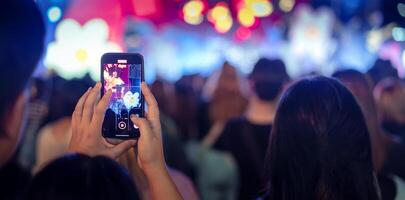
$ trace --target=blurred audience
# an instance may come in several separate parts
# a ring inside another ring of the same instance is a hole
[[[380,81],[385,78],[390,77],[398,77],[398,73],[397,71],[389,60],[377,59],[372,67],[368,70],[367,74],[371,77],[372,82],[372,86],[374,86]]]
[[[0,197],[3,199],[19,199],[30,180],[30,173],[25,170],[13,159],[22,137],[22,133],[27,117],[27,103],[29,100],[29,91],[28,86],[32,75],[44,49],[44,44],[45,28],[40,11],[34,2],[30,1],[5,0],[1,2],[0,11],[0,50],[0,62],[2,65],[0,72],[2,76],[2,81],[0,85],[0,90],[2,94],[0,101]],[[30,30],[28,35],[26,30]]]
[[[284,63],[280,60],[270,60],[262,57],[255,65],[248,78],[251,94],[248,106],[246,111],[242,117],[234,118],[226,122],[224,129],[213,145],[215,149],[230,153],[236,161],[239,171],[240,184],[239,189],[238,199],[252,199],[257,194],[257,190],[260,186],[262,174],[261,173],[264,163],[264,159],[268,143],[268,139],[271,129],[275,114],[279,96],[283,90],[283,87],[288,83],[289,79]]]
[[[241,116],[246,111],[247,101],[246,92],[243,91],[242,86],[243,84],[242,79],[238,74],[237,69],[228,63],[224,63],[219,72],[210,76],[205,86],[203,96],[205,103],[200,105],[199,122],[204,127],[209,127],[208,129],[204,128],[202,131],[208,131],[206,132],[201,132],[200,138],[202,138],[204,145],[209,146],[216,142],[217,139],[222,132],[225,124],[229,119]]]
[[[52,121],[47,124],[39,131],[37,140],[36,151],[36,162],[34,168],[34,172],[38,171],[42,166],[64,154],[67,150],[71,137],[71,116],[75,108],[75,106],[82,94],[86,92],[87,89],[93,85],[91,82],[86,81],[86,79],[74,79],[67,81],[65,81],[59,85],[54,85],[58,88],[54,89],[51,105],[57,102],[59,104],[49,108],[54,121]]]
[[[381,112],[381,121],[384,128],[386,130],[390,133],[395,136],[404,141],[405,133],[405,87],[404,83],[400,80],[395,78],[387,78],[380,81],[376,86],[374,92],[374,96],[376,99],[379,108]]]
[[[405,156],[405,150],[402,142],[396,140],[382,128],[378,118],[378,113],[375,101],[374,100],[372,91],[371,82],[367,76],[355,70],[341,70],[333,74],[333,76],[342,81],[343,84],[350,90],[357,100],[363,112],[370,135],[373,159],[374,167],[375,170],[378,174],[378,179],[382,197],[383,200],[399,198],[401,194],[400,190],[405,190],[404,185],[405,160],[400,158]]]

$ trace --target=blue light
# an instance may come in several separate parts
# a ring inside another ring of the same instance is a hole
[[[62,13],[61,9],[57,6],[53,6],[49,8],[47,14],[48,18],[50,22],[56,22],[61,19]]]

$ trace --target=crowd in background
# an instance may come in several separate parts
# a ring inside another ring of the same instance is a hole
[[[0,63],[7,63],[0,71],[3,76],[0,88],[4,95],[0,100],[0,199],[7,199],[184,199],[248,199],[293,200],[297,199],[338,200],[379,200],[405,199],[405,85],[389,61],[377,60],[367,74],[345,67],[328,77],[314,73],[291,79],[282,60],[263,58],[259,59],[246,77],[227,62],[210,76],[188,75],[173,83],[157,78],[149,87],[142,82],[141,87],[148,109],[145,118],[131,117],[131,121],[139,127],[141,135],[137,141],[129,140],[117,144],[109,143],[101,137],[101,127],[111,91],[100,98],[101,83],[96,83],[87,76],[81,79],[64,80],[52,71],[40,77],[30,78],[42,54],[45,28],[35,3],[28,0],[7,1],[7,7],[0,7],[0,26],[9,27],[0,31]],[[32,34],[26,35],[25,30],[32,30]]]
[[[159,104],[161,119],[165,157],[168,165],[172,170],[172,174],[182,193],[190,199],[248,199],[256,196],[259,188],[263,187],[263,166],[278,102],[283,91],[292,81],[286,71],[283,60],[262,58],[258,61],[249,75],[245,76],[238,72],[236,68],[226,63],[207,78],[197,74],[184,76],[174,83],[158,78],[149,85]],[[370,134],[374,165],[378,173],[383,199],[390,199],[405,192],[397,188],[405,189],[405,147],[402,142],[405,134],[405,86],[388,60],[377,60],[372,68],[366,74],[350,69],[337,71],[333,76],[341,81],[355,96],[363,111]],[[64,154],[70,141],[71,133],[71,115],[79,98],[94,82],[88,75],[81,79],[64,80],[54,72],[35,78],[30,89],[31,94],[28,125],[25,129],[25,136],[15,161],[29,171],[36,172],[46,163]]]

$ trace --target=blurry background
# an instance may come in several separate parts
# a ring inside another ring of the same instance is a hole
[[[352,68],[365,72],[372,66],[377,58],[389,59],[401,78],[405,76],[405,3],[397,0],[244,0],[37,0],[48,26],[47,38],[48,48],[37,74],[41,74],[51,69],[67,79],[81,78],[88,72],[93,80],[99,80],[99,61],[102,53],[125,51],[142,53],[145,58],[145,67],[146,79],[149,83],[159,77],[174,82],[184,75],[196,74],[209,75],[213,70],[218,69],[225,60],[233,65],[242,73],[248,73],[259,57],[280,58],[285,62],[290,76],[295,77],[310,73],[329,75],[337,69]]]

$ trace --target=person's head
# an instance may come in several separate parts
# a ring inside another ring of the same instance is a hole
[[[128,173],[117,163],[109,158],[100,156],[94,157],[90,157],[85,155],[75,154],[71,154],[60,158],[52,162],[35,175],[26,193],[26,199],[33,200],[51,200],[55,199],[64,200],[97,200],[101,199],[106,200],[113,200],[117,199],[124,200],[134,200],[139,199],[134,183]]]
[[[374,90],[374,95],[382,116],[382,121],[385,122],[394,123],[400,125],[405,125],[405,84],[398,79],[394,78],[387,78],[380,81],[376,86]]]
[[[280,100],[270,138],[268,150],[265,162],[266,187],[271,199],[281,199],[285,200],[300,199],[339,200],[365,200],[378,199],[373,170],[369,137],[367,127],[360,108],[350,91],[335,79],[323,77],[309,77],[296,82],[285,91]]]
[[[271,60],[266,58],[261,58],[255,65],[252,71],[249,75],[249,81],[253,92],[260,100],[265,101],[275,101],[279,95],[282,91],[283,87],[290,79],[287,73],[285,65],[283,61],[278,59]]]
[[[378,114],[376,104],[373,97],[372,88],[372,81],[364,74],[356,70],[350,69],[336,71],[332,76],[336,78],[342,82],[351,92],[354,96],[362,109],[367,125],[370,135],[372,147],[374,165],[377,170],[382,167],[383,161],[383,156],[384,150],[381,148],[384,148],[382,138],[382,130],[379,123],[378,118]]]
[[[83,79],[74,79],[70,80],[64,80],[54,84],[53,92],[52,92],[49,104],[49,108],[48,119],[50,121],[58,120],[58,119],[71,116],[79,99],[86,91],[90,87],[94,85],[94,83]]]
[[[236,68],[229,64],[230,63],[225,62],[220,70],[218,79],[214,87],[212,96],[210,100],[209,113],[209,117],[211,122],[215,122],[219,121],[224,122],[233,117],[241,116],[245,109],[247,104],[247,100],[242,90],[241,83],[241,78],[238,74]]]
[[[373,81],[373,85],[377,84],[379,81],[387,77],[398,77],[398,75],[397,71],[389,60],[377,59],[373,65],[368,71],[367,74],[369,74]]]
[[[40,12],[33,0],[6,0],[1,2],[0,11],[0,62],[2,65],[0,68],[0,73],[2,81],[0,85],[0,90],[2,93],[0,100],[0,167],[7,162],[16,149],[24,123],[24,114],[26,102],[28,98],[28,92],[26,92],[27,85],[36,66],[43,52],[45,29]]]

